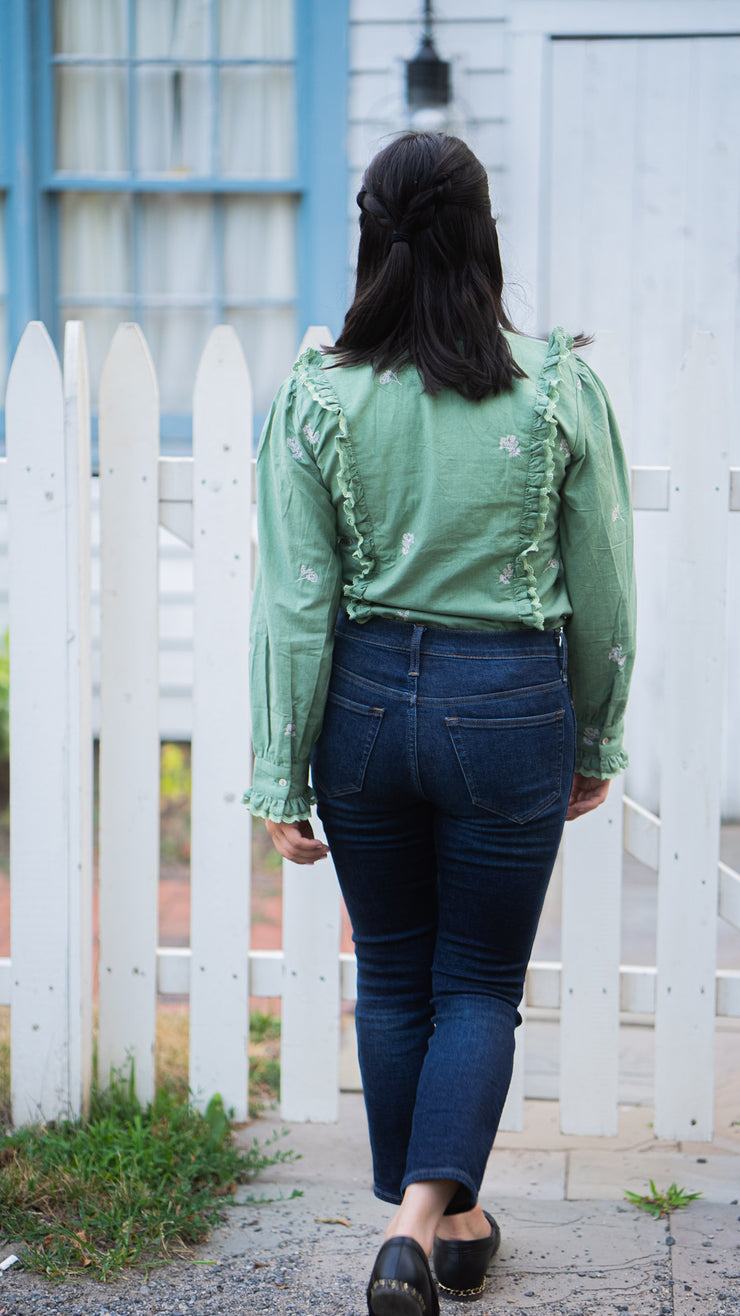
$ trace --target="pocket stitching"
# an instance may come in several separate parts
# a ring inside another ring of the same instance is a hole
[[[476,807],[520,825],[533,821],[559,797],[562,789],[562,774],[564,735],[564,714],[562,709],[550,714],[518,719],[470,719],[446,718],[445,723],[472,802]],[[553,725],[560,724],[561,733],[559,737],[558,750],[557,777],[560,783],[559,788],[554,790],[533,809],[523,815],[516,815],[503,809],[494,807],[480,798],[472,766],[461,737],[454,735],[457,727],[483,729],[530,725]]]
[[[351,783],[332,790],[323,788],[312,764],[312,776],[314,788],[327,799],[331,799],[350,794],[356,794],[362,790],[368,762],[376,741],[385,710],[381,708],[357,704],[331,692],[327,699],[327,704],[332,703],[368,718],[369,723],[359,762],[356,776]]]

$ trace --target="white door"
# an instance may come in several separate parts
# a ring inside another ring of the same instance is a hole
[[[740,133],[740,36],[594,39],[551,39],[543,66],[543,131],[539,277],[534,291],[538,328],[562,324],[571,331],[616,330],[625,347],[630,369],[633,414],[624,416],[632,463],[671,465],[671,415],[667,400],[681,359],[696,329],[715,333],[730,377],[737,380],[740,361]],[[641,802],[655,808],[658,795],[658,736],[662,657],[658,643],[641,647],[628,739],[634,750],[630,789]],[[687,634],[691,627],[691,607],[664,558],[661,514],[643,514],[638,521],[641,614],[654,614],[667,606],[686,609]],[[736,662],[730,660],[724,802],[726,815],[740,817],[740,695]],[[731,656],[740,642],[740,571],[730,578]],[[730,463],[740,466],[740,427],[734,424],[730,442]],[[731,516],[731,559],[740,560],[740,524]],[[696,433],[696,462],[701,465],[703,433]]]

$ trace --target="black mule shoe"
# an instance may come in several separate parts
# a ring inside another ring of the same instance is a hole
[[[487,1238],[472,1240],[443,1240],[435,1237],[433,1252],[433,1264],[439,1288],[445,1296],[458,1300],[472,1300],[481,1295],[484,1289],[488,1267],[500,1244],[501,1238],[499,1226],[491,1215],[484,1211],[484,1215],[491,1226],[491,1234]]]
[[[439,1304],[437,1292],[426,1255],[420,1245],[411,1237],[399,1236],[388,1239],[379,1250],[367,1290],[368,1309],[372,1316],[439,1316]]]

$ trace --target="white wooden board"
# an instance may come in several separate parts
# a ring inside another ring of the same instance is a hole
[[[153,1096],[156,987],[157,895],[159,855],[158,592],[158,385],[145,339],[137,324],[122,324],[117,331],[103,369],[99,405],[101,554],[100,751],[100,953],[98,1069],[101,1082],[106,1083],[112,1065],[120,1070],[133,1059],[138,1097],[146,1102]]]

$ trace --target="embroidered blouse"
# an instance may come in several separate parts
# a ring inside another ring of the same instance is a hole
[[[585,775],[608,779],[624,769],[623,721],[634,655],[634,589],[629,478],[619,433],[605,389],[593,371],[572,350],[572,339],[556,328],[547,343],[507,334],[515,358],[526,374],[509,392],[474,403],[447,389],[433,398],[423,393],[415,366],[375,373],[369,366],[337,367],[315,350],[304,352],[276,396],[261,437],[257,461],[259,564],[252,615],[251,694],[255,762],[252,786],[243,797],[254,815],[288,821],[308,818],[315,796],[308,783],[310,753],[321,728],[330,674],[335,620],[340,606],[359,624],[378,616],[426,625],[481,630],[566,627],[571,687],[578,727],[578,768]]]

